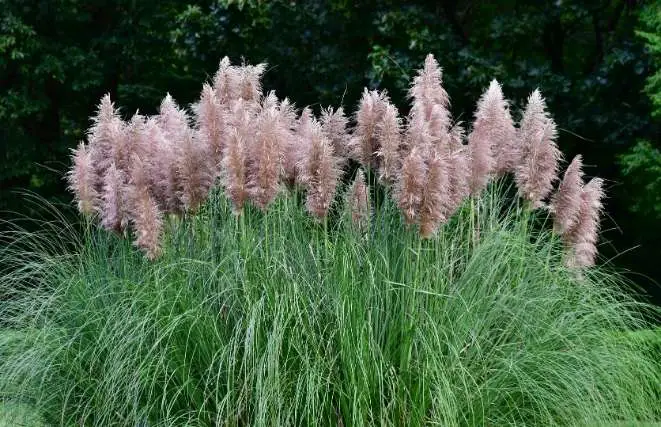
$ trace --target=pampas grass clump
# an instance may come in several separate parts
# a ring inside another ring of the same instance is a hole
[[[365,90],[352,123],[341,108],[326,108],[318,119],[308,107],[298,111],[290,101],[262,93],[263,64],[236,66],[223,58],[211,84],[205,84],[192,115],[167,94],[156,117],[135,116],[126,123],[108,96],[102,98],[87,139],[74,151],[68,181],[84,220],[81,233],[64,220],[45,222],[48,234],[30,234],[18,229],[3,236],[0,287],[0,396],[14,404],[31,404],[45,422],[55,425],[551,425],[597,425],[658,418],[661,375],[658,357],[624,336],[649,326],[644,317],[652,309],[628,297],[623,278],[595,264],[604,186],[598,177],[584,184],[580,158],[574,159],[554,192],[561,155],[555,144],[555,125],[538,90],[532,93],[518,128],[514,125],[500,85],[494,80],[478,102],[475,123],[468,129],[453,120],[439,65],[430,54],[409,89],[412,110],[403,118],[384,92]],[[505,198],[509,192],[500,176],[512,172],[520,198]]]

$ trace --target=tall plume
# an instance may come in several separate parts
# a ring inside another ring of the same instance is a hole
[[[515,151],[515,130],[500,84],[494,79],[487,90],[478,101],[473,129],[468,138],[472,164],[471,190],[475,195],[485,188],[490,177],[495,173],[505,173],[513,167],[516,158]]]
[[[305,154],[308,149],[311,139],[313,117],[309,107],[305,107],[301,112],[296,124],[295,129],[294,136],[285,142],[283,161],[283,178],[286,184],[291,187],[297,184],[301,184],[300,179],[300,171],[301,163]]]
[[[416,147],[423,157],[424,155],[433,148],[432,142],[434,137],[430,134],[429,123],[419,116],[410,116],[406,126],[403,144],[405,153],[409,152]]]
[[[109,94],[105,94],[102,98],[97,108],[97,113],[92,119],[93,124],[88,132],[89,149],[92,163],[95,173],[95,187],[98,192],[102,191],[103,181],[106,171],[112,162],[113,147],[121,143],[121,139],[124,138],[124,127],[118,111],[112,102]]]
[[[581,207],[583,187],[582,159],[580,155],[576,155],[565,171],[564,177],[557,190],[552,196],[549,206],[551,212],[554,216],[554,228],[559,234],[564,235],[576,225]]]
[[[423,200],[423,192],[425,187],[427,172],[427,167],[421,148],[415,145],[404,159],[399,180],[394,194],[397,205],[404,215],[405,221],[409,224],[415,223],[418,218],[421,204]]]
[[[433,236],[441,223],[447,221],[448,208],[450,204],[448,168],[446,159],[439,153],[434,153],[427,163],[427,177],[422,194],[423,194],[419,213],[420,233],[423,238],[428,238]]]
[[[282,180],[291,187],[295,184],[297,172],[296,170],[298,158],[295,153],[298,148],[298,136],[295,134],[298,126],[298,114],[293,104],[286,98],[283,100],[275,103],[275,107],[278,117],[278,129],[280,141],[280,175]]]
[[[160,242],[160,238],[162,230],[162,215],[158,208],[156,201],[151,197],[150,190],[149,179],[146,173],[146,166],[138,156],[134,154],[131,160],[131,168],[129,184],[127,190],[127,197],[130,219],[135,231],[136,237],[135,245],[144,251],[147,257],[152,260],[159,256],[161,251]]]
[[[184,132],[177,151],[177,167],[179,187],[178,195],[179,199],[185,210],[193,213],[197,211],[201,204],[205,201],[209,191],[214,182],[216,174],[209,148],[206,146],[205,141],[195,137],[192,129],[188,128]]]
[[[350,209],[352,225],[357,229],[361,231],[367,229],[370,221],[371,211],[371,203],[368,188],[365,181],[365,177],[362,169],[358,169],[354,180],[349,190],[347,203]]]
[[[553,120],[546,111],[546,106],[539,90],[535,90],[530,96],[521,122],[518,134],[521,151],[521,160],[515,171],[515,179],[521,196],[532,203],[533,207],[539,207],[552,190],[554,182],[557,178],[558,164],[562,154],[557,147],[555,140],[557,136],[556,126]]]
[[[453,213],[460,207],[464,200],[469,196],[470,190],[471,165],[467,146],[463,145],[464,131],[462,125],[458,123],[452,127],[450,131],[448,171],[449,199],[449,204],[448,208],[449,214]]]
[[[249,147],[248,191],[252,202],[261,210],[265,210],[278,194],[282,153],[284,145],[282,127],[279,114],[275,106],[262,111],[256,120],[255,135]]]
[[[74,194],[80,212],[86,216],[90,216],[94,214],[96,206],[98,206],[99,198],[99,193],[95,187],[97,180],[95,171],[92,162],[92,153],[89,148],[84,142],[80,142],[77,148],[72,150],[72,158],[73,164],[66,177],[69,184],[69,188]]]
[[[136,112],[125,126],[124,135],[113,148],[113,160],[118,168],[127,174],[130,174],[131,160],[134,154],[142,157],[149,149],[148,142],[145,137],[145,117]]]
[[[179,175],[179,166],[180,148],[183,144],[184,138],[189,129],[188,122],[188,118],[185,112],[179,108],[171,96],[168,93],[161,103],[158,116],[156,120],[162,132],[164,139],[163,147],[160,158],[164,175],[160,187],[161,199],[166,202],[164,208],[167,212],[178,213],[183,212],[183,206],[180,201],[180,197],[179,193],[181,185]]]
[[[214,90],[210,85],[205,83],[202,90],[199,102],[194,108],[199,136],[209,148],[215,168],[218,174],[222,157],[224,146],[223,134],[224,130],[224,117],[222,105],[218,99]]]
[[[329,139],[324,135],[320,125],[316,121],[312,121],[310,128],[310,141],[302,161],[301,170],[301,181],[304,185],[306,189],[306,208],[312,215],[319,219],[326,217],[334,199],[340,174],[338,165],[338,161],[333,152],[333,148]]]
[[[106,171],[103,181],[102,202],[100,210],[101,214],[101,225],[107,230],[119,233],[123,232],[126,228],[128,224],[128,215],[126,199],[126,186],[127,180],[126,173],[117,168],[113,161]]]
[[[348,120],[345,115],[342,106],[334,110],[331,106],[322,110],[321,118],[320,119],[324,135],[330,140],[334,150],[335,155],[343,161],[349,156],[348,145],[349,136],[347,132],[347,128]]]
[[[377,125],[376,132],[380,147],[377,153],[379,160],[380,167],[379,172],[379,177],[382,182],[387,185],[393,185],[400,171],[402,161],[401,156],[402,143],[401,124],[397,109],[393,104],[387,102],[382,119]]]
[[[236,92],[239,85],[239,75],[235,67],[230,64],[229,58],[225,55],[220,62],[219,67],[213,79],[213,88],[216,95],[216,98],[221,105],[228,105],[231,100],[238,98]]]
[[[349,150],[353,158],[357,160],[366,167],[378,168],[378,162],[377,153],[379,149],[379,141],[377,135],[377,127],[382,118],[389,101],[386,92],[370,91],[365,89],[362,95],[356,115],[356,125],[353,136],[349,143]]]
[[[412,118],[418,117],[429,123],[430,134],[435,138],[439,137],[450,127],[449,96],[442,86],[442,70],[432,54],[428,54],[425,59],[424,66],[413,80],[413,84],[409,90],[409,97],[413,100],[410,114]]]
[[[240,215],[248,195],[247,188],[247,166],[246,143],[241,131],[233,127],[229,132],[228,137],[227,153],[223,160],[224,181],[225,191],[233,206],[233,211],[236,215]]]
[[[247,102],[259,103],[262,93],[261,78],[266,68],[266,64],[262,63],[254,66],[250,65],[244,65],[238,68],[237,72],[238,88],[237,96]]]
[[[594,265],[598,251],[596,244],[597,244],[601,210],[603,209],[602,200],[604,195],[603,188],[603,181],[599,178],[594,178],[584,186],[581,196],[581,205],[578,216],[578,220],[574,226],[567,234],[565,239],[570,249],[570,256],[568,264],[573,267],[585,267]]]
[[[167,211],[169,202],[168,197],[168,172],[170,168],[170,164],[175,161],[169,155],[169,147],[163,132],[158,124],[157,116],[151,116],[145,121],[142,135],[143,141],[142,158],[150,183],[150,187],[153,195],[159,206],[162,211]]]

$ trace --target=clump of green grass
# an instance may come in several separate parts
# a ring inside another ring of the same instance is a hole
[[[464,207],[429,241],[403,225],[396,207],[383,199],[366,232],[355,231],[343,215],[322,224],[308,217],[295,198],[280,198],[266,214],[248,207],[240,217],[233,216],[228,200],[214,193],[198,215],[185,221],[174,217],[166,220],[162,257],[151,263],[126,240],[91,226],[81,236],[40,238],[26,235],[30,250],[9,246],[1,260],[19,266],[2,277],[2,328],[13,333],[0,333],[0,394],[7,403],[29,403],[46,422],[56,425],[521,425],[593,425],[658,419],[661,373],[657,356],[638,340],[612,339],[649,326],[642,318],[647,307],[626,296],[621,277],[602,269],[571,270],[564,267],[562,244],[527,210],[505,205],[494,188]],[[71,248],[51,242],[67,240]]]

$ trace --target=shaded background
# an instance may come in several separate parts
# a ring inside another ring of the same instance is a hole
[[[658,67],[661,54],[661,1],[494,1],[436,2],[406,1],[404,6],[392,1],[152,1],[48,0],[40,1],[0,0],[0,207],[2,220],[32,213],[32,207],[14,193],[16,189],[28,189],[59,203],[71,203],[61,177],[68,166],[69,149],[85,136],[91,114],[102,95],[108,91],[127,117],[137,110],[151,115],[167,91],[183,106],[195,101],[204,81],[212,77],[222,56],[228,55],[234,62],[269,63],[263,86],[304,106],[340,105],[353,112],[364,86],[387,89],[402,112],[407,112],[405,93],[408,81],[430,51],[444,68],[444,84],[451,97],[454,118],[470,122],[476,100],[492,78],[498,78],[518,120],[522,104],[533,89],[539,86],[559,127],[559,145],[569,160],[576,153],[583,153],[587,175],[599,175],[607,179],[607,212],[600,250],[604,260],[630,272],[630,277],[661,303],[661,206],[660,97]]]

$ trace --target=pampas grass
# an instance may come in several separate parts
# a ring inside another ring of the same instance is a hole
[[[0,325],[13,333],[0,335],[0,396],[16,402],[30,402],[46,422],[55,425],[597,425],[658,418],[661,375],[658,357],[625,336],[650,326],[644,319],[652,309],[631,299],[623,290],[629,285],[616,273],[595,265],[604,183],[597,177],[583,186],[580,157],[574,158],[550,202],[561,154],[555,145],[556,127],[538,90],[531,94],[518,129],[514,127],[501,86],[494,80],[479,101],[466,145],[464,125],[453,122],[439,64],[430,54],[410,86],[411,112],[403,120],[384,92],[365,90],[351,124],[340,107],[323,109],[320,119],[260,87],[265,64],[234,66],[224,57],[212,83],[203,85],[193,128],[188,111],[167,94],[154,118],[136,115],[126,124],[107,95],[101,101],[85,142],[76,149],[67,179],[80,211],[88,217],[79,229],[60,219],[44,222],[50,234],[30,234],[17,229],[0,238],[12,242],[0,251],[0,265],[12,266],[0,278]],[[337,198],[343,175],[357,166],[347,156],[362,164],[349,187]],[[512,193],[500,175],[512,172],[522,201],[504,196]],[[372,206],[370,194],[387,195]],[[103,230],[94,226],[97,211]],[[134,235],[133,246],[123,238]]]
[[[47,425],[257,425],[605,425],[658,420],[661,373],[657,355],[627,335],[647,327],[643,314],[652,308],[633,301],[624,291],[627,285],[618,275],[598,267],[586,268],[580,276],[564,266],[562,244],[548,231],[533,226],[539,219],[505,204],[501,189],[491,184],[481,195],[479,216],[467,204],[431,239],[422,241],[400,221],[400,212],[388,198],[374,212],[363,233],[352,232],[352,222],[343,218],[325,228],[310,219],[303,208],[281,196],[266,213],[247,205],[239,218],[231,214],[231,202],[214,190],[194,221],[165,221],[160,257],[149,262],[124,239],[89,226],[80,235],[60,220],[48,220],[46,227],[58,234],[18,235],[24,244],[0,251],[1,264],[21,266],[1,276],[0,292],[12,298],[0,300],[3,328],[11,333],[0,333],[0,392],[5,403],[29,403]],[[471,216],[480,228],[480,240],[472,242]]]

